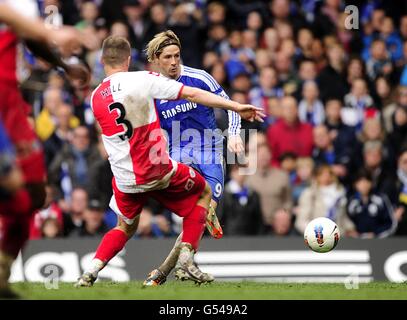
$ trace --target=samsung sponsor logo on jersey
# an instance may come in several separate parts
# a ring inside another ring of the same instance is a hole
[[[185,112],[192,110],[197,108],[197,104],[192,102],[188,102],[176,106],[170,109],[161,111],[162,116],[166,119],[176,116],[178,113]]]

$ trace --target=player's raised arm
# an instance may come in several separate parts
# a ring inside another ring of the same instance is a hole
[[[40,19],[35,19],[24,16],[7,4],[3,3],[0,3],[0,22],[4,23],[7,25],[22,38],[34,40],[49,44],[61,46],[68,52],[73,50],[80,46],[81,42],[81,37],[78,31],[71,27],[63,27],[59,29],[48,29]]]
[[[266,115],[263,113],[263,109],[249,104],[241,104],[237,102],[230,100],[224,98],[209,92],[200,89],[187,86],[184,86],[180,94],[180,98],[189,100],[189,101],[205,105],[209,107],[215,108],[219,108],[234,111],[238,113],[242,118],[248,121],[252,122],[256,120],[263,123],[263,119]]]

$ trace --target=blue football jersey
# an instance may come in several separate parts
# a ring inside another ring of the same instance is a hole
[[[222,150],[224,137],[220,129],[217,128],[215,116],[213,108],[185,100],[156,100],[157,111],[159,115],[162,128],[167,132],[169,141],[169,149],[171,157],[176,160],[187,164],[196,163],[203,163],[207,164],[214,163],[222,163],[219,157],[223,156]],[[177,80],[185,85],[202,89],[221,96],[228,99],[227,95],[222,88],[213,77],[203,70],[192,68],[185,66],[181,66],[181,72],[180,76]],[[229,134],[239,134],[240,126],[240,116],[234,112],[228,112],[229,116]]]

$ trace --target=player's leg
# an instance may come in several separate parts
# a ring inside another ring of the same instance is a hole
[[[6,107],[0,108],[0,118],[9,137],[14,146],[16,153],[16,164],[23,176],[24,186],[12,195],[7,198],[0,201],[0,214],[2,217],[2,225],[0,247],[0,283],[8,283],[4,279],[9,275],[11,263],[17,256],[19,252],[24,246],[29,236],[29,224],[34,212],[43,206],[45,199],[45,170],[44,159],[41,147],[31,126],[28,121],[26,113],[26,105],[18,91],[10,90],[1,94],[2,102]]]
[[[218,218],[216,214],[216,210],[219,201],[223,193],[224,178],[222,165],[201,165],[200,168],[204,172],[203,176],[208,183],[211,187],[212,193],[212,197],[206,218],[206,228],[214,239],[220,239],[223,235],[223,231]],[[177,280],[192,280],[187,273],[184,272],[180,265],[178,261],[174,269],[174,275]],[[213,278],[212,274],[207,276],[209,278]]]
[[[134,235],[137,230],[140,217],[139,215],[143,206],[147,199],[147,194],[143,193],[139,194],[127,194],[120,191],[119,192],[113,178],[113,187],[114,193],[110,202],[110,207],[115,211],[118,216],[117,226],[106,233],[102,239],[92,260],[90,265],[79,279],[75,285],[77,287],[88,287],[93,285],[97,278],[99,273],[107,264],[115,256],[123,249],[128,240]]]
[[[196,265],[193,260],[194,254],[198,248],[203,233],[205,228],[205,220],[211,197],[211,191],[210,187],[196,171],[183,164],[178,164],[178,170],[166,192],[161,192],[156,194],[155,198],[177,214],[183,217],[183,231],[177,240],[176,244],[170,254],[161,266],[150,273],[143,285],[155,285],[162,284],[169,273],[174,267],[178,260],[180,261],[180,267],[186,272],[197,282],[208,282],[213,281],[213,277],[202,272]]]
[[[145,286],[155,286],[163,284],[171,271],[177,266],[177,271],[175,274],[176,278],[180,280],[191,280],[197,282],[197,283],[210,282],[214,280],[213,276],[207,273],[202,272],[194,262],[193,260],[193,256],[196,251],[192,245],[202,238],[204,227],[203,225],[198,230],[191,232],[191,235],[201,235],[197,236],[192,239],[184,237],[184,232],[181,233],[176,240],[175,244],[170,253],[161,265],[156,269],[150,272],[143,284]],[[210,199],[210,188],[207,183],[201,199],[202,202],[197,203],[197,207],[206,207],[208,202]],[[202,224],[204,212],[199,208],[192,214],[196,216],[187,218],[192,219],[197,221],[201,220],[198,224]],[[186,223],[194,223],[194,221],[190,221]]]
[[[154,286],[163,284],[166,280],[167,277],[176,265],[178,260],[179,254],[181,247],[180,247],[182,240],[183,235],[182,231],[177,238],[174,245],[169,254],[158,268],[153,270],[147,277],[143,284],[145,286]]]
[[[91,262],[89,267],[78,280],[75,286],[78,287],[89,287],[93,285],[97,278],[99,273],[108,263],[115,256],[123,249],[128,240],[134,235],[137,230],[140,216],[138,215],[130,225],[119,216],[117,226],[106,233],[102,239],[98,247],[95,255]]]
[[[179,273],[185,275],[183,274],[187,274],[182,270],[181,265],[179,262],[179,257],[182,247],[185,246],[184,242],[189,240],[184,238],[184,234],[182,231],[177,238],[175,243],[170,253],[161,265],[156,269],[150,272],[143,284],[145,286],[155,286],[163,284],[166,280],[167,277],[177,264],[178,265]],[[205,188],[200,197],[196,205],[202,207],[206,207],[209,200],[210,200],[211,190],[208,184],[205,184]],[[202,272],[201,279],[202,282],[208,282],[213,281],[213,277],[210,275]],[[203,230],[201,233],[199,230],[202,238]],[[181,280],[184,280],[183,276]]]
[[[224,168],[223,164],[215,164],[201,165],[201,169],[204,177],[211,187],[212,191],[212,197],[206,220],[206,228],[213,238],[218,239],[222,238],[223,232],[220,222],[216,214],[216,209],[221,198],[223,194],[224,184]]]
[[[199,166],[191,165],[195,170],[202,174],[202,175],[211,187],[212,193],[212,197],[206,219],[206,227],[211,235],[215,238],[218,239],[223,236],[223,232],[215,211],[219,201],[223,193],[224,179],[224,173],[223,164],[210,164],[208,165],[201,165]],[[171,251],[160,267],[152,271],[147,278],[144,285],[158,285],[164,283],[171,270],[175,269],[174,275],[176,279],[183,280],[189,280],[188,274],[185,273],[178,262],[178,258],[180,250],[180,244],[183,236],[182,232],[178,237]],[[208,279],[214,278],[207,274],[206,274]]]

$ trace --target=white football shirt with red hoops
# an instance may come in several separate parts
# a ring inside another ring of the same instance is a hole
[[[167,142],[161,128],[155,105],[154,99],[174,100],[179,98],[182,92],[183,84],[151,72],[140,71],[138,72],[118,72],[104,79],[102,83],[93,91],[91,98],[91,106],[96,119],[101,127],[103,141],[115,179],[117,187],[121,192],[128,193],[144,192],[166,188],[177,167],[177,163],[171,159],[167,151]]]

